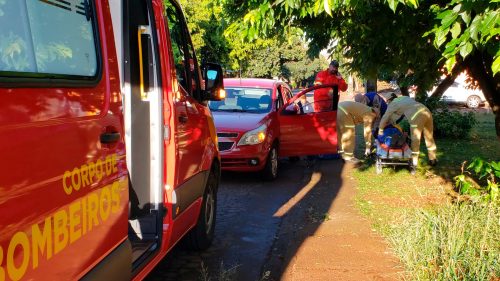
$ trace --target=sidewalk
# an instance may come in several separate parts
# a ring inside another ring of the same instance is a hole
[[[288,202],[289,210],[284,216],[281,228],[270,256],[268,266],[263,267],[264,276],[268,275],[268,280],[283,280],[287,281],[308,280],[398,280],[401,270],[398,261],[392,254],[384,240],[370,228],[370,223],[358,213],[354,201],[356,190],[352,176],[353,169],[352,165],[343,165],[339,159],[332,161],[318,161],[312,168],[309,176],[305,176],[304,182],[309,181],[303,189],[303,194],[297,198]],[[277,272],[278,267],[281,273]]]

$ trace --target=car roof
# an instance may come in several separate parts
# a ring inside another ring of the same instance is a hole
[[[273,88],[275,84],[279,83],[281,81],[271,79],[251,78],[225,78],[224,81],[224,86],[227,87],[235,86],[248,87],[256,87],[269,88]]]

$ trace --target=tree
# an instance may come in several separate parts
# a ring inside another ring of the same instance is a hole
[[[209,0],[190,1],[188,0],[180,0],[181,5],[185,13],[188,26],[193,44],[197,52],[198,60],[205,62],[216,62],[226,66],[230,63],[229,55],[230,49],[229,43],[224,36],[224,31],[227,26],[223,16],[221,6],[213,3]]]
[[[224,5],[225,12],[232,17],[233,23],[228,30],[242,35],[251,40],[261,36],[267,36],[296,25],[304,30],[312,45],[311,51],[316,52],[329,46],[333,39],[337,40],[350,63],[348,67],[364,76],[372,78],[378,74],[391,75],[398,79],[404,91],[405,86],[415,82],[423,90],[430,88],[437,80],[443,67],[447,68],[450,81],[459,70],[466,68],[478,83],[496,115],[496,124],[497,134],[500,139],[500,85],[499,81],[500,31],[500,1],[496,0],[485,1],[454,0],[449,3],[445,1],[399,0],[370,1],[348,0],[254,0],[250,1],[236,0],[220,0]],[[446,87],[437,87],[441,90]]]
[[[472,76],[478,83],[496,116],[495,123],[497,136],[500,140],[500,0],[478,1],[454,0],[442,5],[436,4],[431,7],[434,11],[439,24],[426,34],[434,38],[434,45],[442,51],[442,55],[446,60],[446,66],[448,70],[458,67],[467,68]]]

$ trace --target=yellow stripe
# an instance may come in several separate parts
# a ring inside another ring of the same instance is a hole
[[[145,99],[146,97],[146,95],[144,89],[144,82],[143,63],[143,58],[142,51],[143,53],[142,46],[142,36],[141,36],[145,30],[144,28],[140,27],[138,29],[138,46],[139,58],[140,84],[139,83],[140,88],[140,92],[141,98]]]
[[[409,125],[413,128],[414,128],[418,127],[418,125]]]
[[[412,154],[418,155],[420,153],[418,152],[412,152]]]
[[[343,108],[340,106],[338,106],[338,110],[339,108],[343,113],[344,111],[344,114],[348,115],[347,111]]]
[[[346,125],[343,127],[350,128],[355,128],[355,125]]]
[[[414,114],[413,115],[410,120],[412,121],[412,120],[416,118],[417,115],[423,111],[427,110],[425,109],[427,108],[423,107],[420,109]]]
[[[404,99],[404,96],[401,96],[396,98],[391,102],[393,103],[398,102],[403,99]]]

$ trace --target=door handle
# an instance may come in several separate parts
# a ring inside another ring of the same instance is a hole
[[[178,118],[179,122],[182,123],[187,123],[188,120],[188,116],[186,115],[179,115]]]
[[[109,144],[114,143],[119,141],[121,134],[117,132],[113,132],[109,133],[104,133],[100,135],[100,142],[104,144]]]

